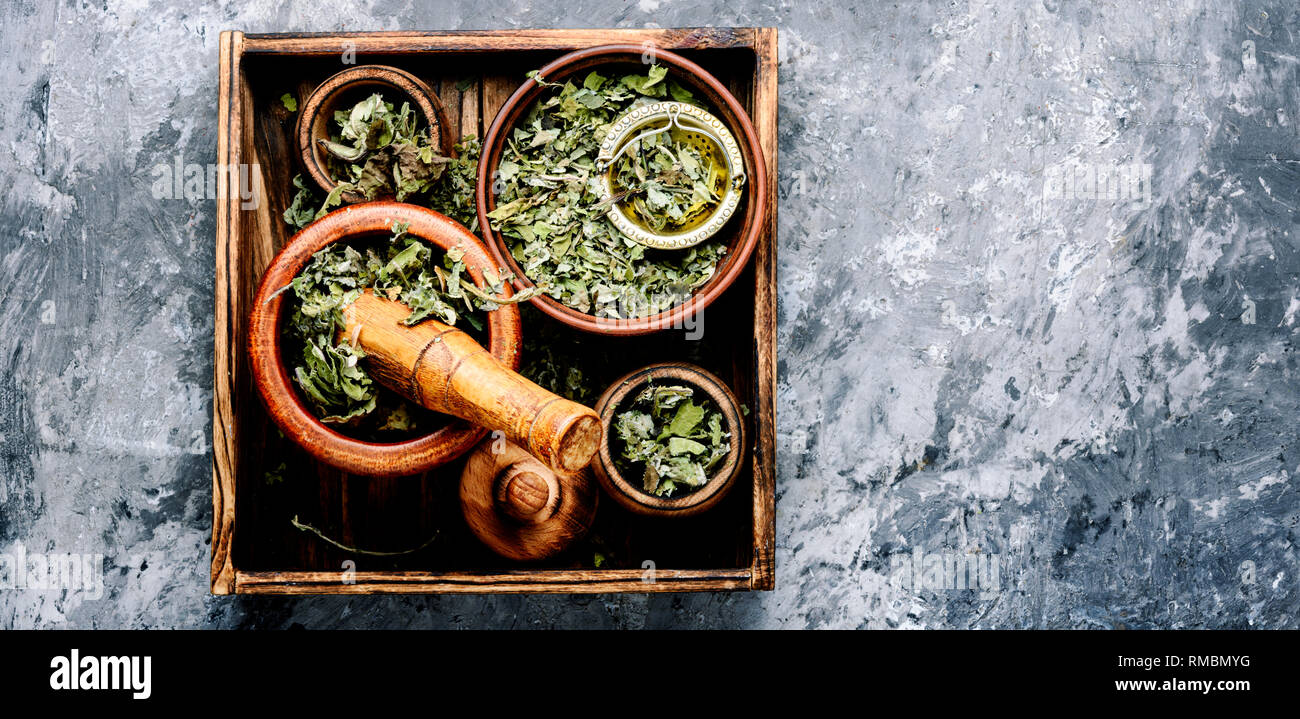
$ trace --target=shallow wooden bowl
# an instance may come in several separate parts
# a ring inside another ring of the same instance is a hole
[[[623,507],[637,514],[665,517],[686,517],[706,511],[722,500],[733,484],[741,464],[746,443],[743,416],[740,406],[733,393],[719,378],[698,366],[686,363],[670,362],[652,365],[627,374],[608,388],[597,402],[595,409],[601,418],[605,439],[591,467],[606,493]],[[616,414],[651,381],[660,384],[684,384],[703,392],[716,404],[731,435],[729,456],[701,489],[677,497],[665,498],[652,495],[644,491],[638,478],[628,478],[622,475],[614,461],[612,445],[618,441],[612,426]]]
[[[668,68],[672,77],[696,93],[732,132],[739,144],[747,174],[743,208],[717,236],[729,237],[728,250],[711,279],[697,289],[688,300],[658,314],[632,319],[608,319],[577,311],[542,293],[530,301],[543,312],[576,329],[604,334],[637,335],[685,325],[685,319],[702,311],[741,274],[764,228],[768,209],[767,175],[761,146],[750,118],[738,101],[716,78],[695,63],[667,50],[655,50],[654,61]],[[517,290],[533,286],[511,254],[504,237],[492,229],[488,215],[496,206],[496,196],[491,192],[492,180],[513,130],[536,100],[550,90],[530,77],[512,94],[495,117],[484,141],[476,188],[476,204],[481,233],[498,264],[514,273]],[[638,45],[608,45],[576,51],[563,56],[540,69],[537,75],[550,84],[563,81],[594,69],[619,66],[630,71],[644,71],[645,48]]]
[[[457,246],[465,252],[463,261],[474,284],[487,289],[483,271],[495,267],[483,244],[459,223],[429,209],[396,202],[369,202],[338,209],[297,233],[275,257],[262,277],[250,314],[248,337],[252,376],[259,395],[279,429],[322,462],[356,474],[387,477],[422,473],[462,455],[482,439],[488,430],[451,417],[448,424],[430,434],[403,442],[375,443],[350,438],[319,421],[303,403],[281,358],[281,329],[286,293],[274,294],[296,277],[314,254],[331,243],[390,235],[393,222],[409,223],[407,234],[423,239],[445,251]],[[518,307],[509,303],[488,314],[489,351],[511,370],[518,369],[521,329]]]
[[[410,73],[395,67],[380,65],[363,65],[344,70],[330,77],[309,95],[301,110],[296,130],[300,159],[307,173],[325,193],[332,191],[338,184],[330,175],[326,161],[327,154],[316,141],[329,138],[335,112],[350,107],[375,92],[383,93],[386,101],[399,106],[403,100],[409,100],[422,117],[432,140],[440,155],[451,153],[454,142],[441,100],[428,85]],[[354,193],[345,193],[343,199],[351,204],[366,199]]]

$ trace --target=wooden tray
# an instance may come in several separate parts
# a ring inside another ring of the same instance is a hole
[[[238,172],[219,173],[216,240],[213,513],[211,592],[217,594],[640,592],[772,589],[774,585],[776,176],[777,172],[777,31],[773,28],[708,29],[544,30],[457,33],[221,34],[218,163],[228,167],[251,166],[253,209],[244,209]],[[317,463],[277,433],[250,384],[245,334],[249,305],[263,270],[291,233],[280,217],[293,195],[295,116],[279,100],[286,91],[302,102],[315,86],[342,67],[344,52],[355,52],[356,64],[387,63],[415,73],[439,92],[457,136],[482,135],[497,111],[529,71],[571,50],[610,43],[632,43],[679,51],[717,76],[750,112],[766,156],[771,213],[747,272],[705,313],[703,338],[691,342],[675,331],[670,337],[612,338],[577,333],[535,312],[526,317],[524,332],[554,331],[564,342],[580,342],[605,359],[586,370],[604,383],[633,368],[671,359],[694,361],[729,382],[748,409],[752,450],[732,491],[719,506],[697,518],[669,522],[633,516],[611,501],[602,501],[591,538],[551,561],[524,565],[500,559],[479,544],[464,525],[456,497],[461,460],[422,476],[383,480],[351,476]],[[426,546],[402,557],[376,557],[345,552],[291,525],[295,516],[345,545],[383,552]]]

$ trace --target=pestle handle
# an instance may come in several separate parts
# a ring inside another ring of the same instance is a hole
[[[590,463],[602,440],[600,417],[591,409],[553,394],[508,368],[464,332],[430,318],[410,328],[401,322],[411,311],[403,304],[376,296],[368,290],[343,310],[344,326],[339,336],[356,339],[356,343],[366,354],[367,369],[378,382],[429,409],[461,418],[492,430],[502,430],[507,438],[561,472],[575,472]]]

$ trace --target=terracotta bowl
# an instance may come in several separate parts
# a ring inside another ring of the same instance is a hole
[[[424,472],[456,458],[473,447],[488,432],[458,418],[428,435],[401,442],[377,443],[353,439],[318,421],[301,399],[281,355],[281,329],[287,293],[271,296],[293,280],[316,252],[335,242],[389,236],[393,221],[409,223],[408,233],[447,251],[455,246],[464,250],[464,264],[473,282],[481,288],[488,288],[482,272],[495,266],[481,242],[460,224],[432,210],[396,202],[371,202],[337,209],[296,234],[274,258],[262,278],[253,303],[247,334],[253,381],[271,417],[283,433],[321,461],[352,473],[380,477],[405,476]],[[489,351],[510,369],[518,369],[521,332],[520,314],[516,305],[506,305],[488,314]]]
[[[591,467],[606,493],[623,507],[637,514],[665,517],[687,517],[706,511],[721,501],[733,484],[742,462],[746,442],[743,416],[740,406],[731,390],[716,376],[697,366],[685,363],[671,362],[652,365],[625,375],[608,388],[596,403],[595,410],[601,417],[605,439]],[[675,497],[665,498],[644,492],[638,477],[624,477],[613,460],[614,445],[619,441],[612,427],[615,416],[652,380],[657,384],[685,384],[705,393],[719,409],[730,435],[730,453],[701,489]]]
[[[399,107],[403,100],[409,100],[422,117],[431,139],[440,154],[449,155],[454,143],[443,105],[435,92],[425,83],[410,73],[395,67],[380,65],[364,65],[347,69],[330,77],[309,95],[301,110],[296,130],[300,158],[306,172],[324,192],[329,193],[338,184],[330,175],[326,162],[327,154],[316,140],[329,138],[334,127],[335,111],[349,108],[375,92],[381,92],[387,101]],[[366,198],[346,192],[343,199],[348,203],[361,201]]]
[[[729,238],[728,251],[709,281],[697,289],[689,300],[658,314],[632,319],[605,319],[577,311],[543,294],[530,300],[543,312],[576,329],[604,334],[635,335],[683,326],[684,320],[711,304],[742,272],[764,227],[768,209],[765,163],[757,135],[746,111],[723,85],[700,66],[672,52],[656,50],[655,62],[669,68],[670,76],[693,91],[729,127],[739,143],[747,174],[743,209],[717,237]],[[496,208],[496,197],[489,189],[511,133],[536,100],[551,90],[530,77],[511,95],[494,119],[484,141],[476,188],[476,205],[481,232],[498,264],[514,273],[516,289],[533,286],[510,253],[504,237],[492,229],[487,214]],[[643,48],[638,45],[610,45],[580,50],[563,56],[540,69],[538,74],[547,82],[561,82],[599,67],[622,66],[629,71],[644,71]]]

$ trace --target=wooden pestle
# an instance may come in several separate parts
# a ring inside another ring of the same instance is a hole
[[[505,440],[487,438],[470,452],[461,476],[459,495],[466,524],[479,540],[499,555],[513,560],[530,561],[554,556],[585,535],[594,521],[599,499],[597,484],[586,467],[575,473],[559,473],[546,466],[520,447]]]
[[[586,466],[599,448],[603,433],[600,419],[593,410],[549,392],[510,369],[462,331],[430,318],[410,328],[401,322],[411,312],[406,305],[377,296],[368,290],[343,310],[344,324],[339,337],[353,339],[366,354],[366,368],[375,380],[424,407],[470,421],[485,428],[503,431],[506,437],[561,472],[572,473]]]

